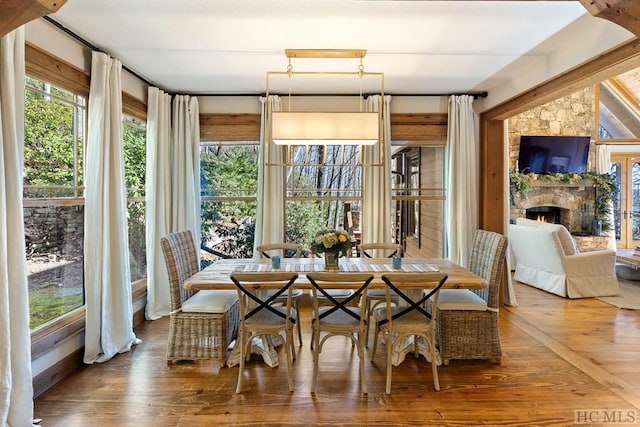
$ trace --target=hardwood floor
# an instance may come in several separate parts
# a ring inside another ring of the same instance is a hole
[[[247,366],[243,394],[235,394],[237,367],[216,370],[210,362],[185,362],[167,366],[164,358],[168,319],[142,323],[135,333],[144,341],[130,352],[119,355],[108,363],[89,366],[59,383],[35,401],[35,416],[43,419],[41,426],[155,426],[280,425],[438,425],[565,426],[574,424],[574,410],[594,417],[619,416],[614,420],[640,423],[640,311],[621,310],[595,299],[567,300],[515,282],[519,307],[501,310],[502,364],[496,365],[481,361],[451,361],[449,366],[439,368],[441,391],[434,392],[429,362],[409,356],[401,366],[393,369],[392,395],[384,395],[384,352],[379,350],[375,359],[367,362],[368,396],[359,394],[357,356],[349,343],[340,337],[332,338],[321,354],[318,388],[315,397],[309,393],[312,370],[309,324],[303,321],[304,343],[294,364],[295,393],[287,393],[286,369],[267,367],[255,356]],[[302,318],[309,319],[308,307]]]

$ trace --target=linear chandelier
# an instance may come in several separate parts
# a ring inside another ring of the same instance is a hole
[[[287,111],[272,111],[269,102],[267,109],[267,128],[270,132],[265,142],[287,147],[286,161],[272,161],[270,154],[271,150],[267,149],[267,165],[291,165],[293,162],[291,158],[292,146],[344,146],[348,145],[371,146],[378,145],[382,154],[384,141],[383,123],[380,112],[363,111],[362,79],[366,74],[380,77],[380,94],[384,96],[384,73],[365,72],[362,62],[367,50],[311,49],[286,49],[285,53],[289,61],[286,71],[268,71],[266,94],[269,99],[269,80],[272,75],[287,75],[290,83],[293,75],[317,75],[327,77],[342,75],[358,76],[360,81],[360,92],[359,97],[360,111],[291,111],[291,89],[289,89],[289,107]],[[360,64],[357,70],[352,72],[328,71],[293,71],[291,58],[353,58],[360,59]],[[376,157],[380,161],[364,163],[362,146],[360,152],[360,164],[367,166],[381,166],[383,162],[382,155]]]

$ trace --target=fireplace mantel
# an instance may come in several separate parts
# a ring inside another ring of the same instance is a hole
[[[592,188],[596,187],[595,181],[586,179],[572,182],[555,181],[539,180],[534,180],[530,181],[529,185],[530,189],[532,188],[547,187],[553,187],[576,188],[585,188],[587,187]]]

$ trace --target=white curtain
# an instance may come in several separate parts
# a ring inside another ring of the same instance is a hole
[[[384,150],[381,157],[379,145],[367,146],[363,147],[364,151],[364,163],[375,164],[382,162],[383,166],[364,166],[362,174],[362,195],[363,203],[361,217],[362,243],[388,243],[392,241],[391,211],[391,143],[390,106],[391,96],[374,95],[367,98],[366,103],[367,111],[381,113],[381,138],[384,138]]]
[[[611,150],[609,145],[603,144],[597,144],[596,147],[596,158],[597,162],[596,167],[596,172],[600,174],[610,173],[611,163]]]
[[[284,228],[284,178],[285,168],[281,166],[266,166],[267,160],[273,163],[283,163],[284,159],[282,147],[267,142],[271,136],[269,124],[271,111],[281,111],[281,98],[277,96],[261,97],[260,100],[262,107],[258,170],[257,193],[257,205],[254,244],[254,257],[258,257],[256,247],[262,244],[283,242],[285,237]]]
[[[147,285],[147,295],[146,318],[152,320],[168,315],[170,311],[170,302],[168,277],[160,240],[163,236],[176,231],[191,230],[194,236],[196,247],[200,247],[200,229],[199,106],[195,97],[177,95],[173,102],[173,124],[172,119],[171,96],[154,87],[148,89],[146,204],[147,221],[146,225]]]
[[[171,143],[171,96],[154,87],[149,87],[148,94],[147,129],[146,142],[147,147],[146,160],[146,217],[147,295],[146,318],[152,321],[170,313],[170,301],[168,279],[168,275],[161,248],[160,239],[171,231],[171,226],[171,155],[170,151]]]
[[[463,266],[467,266],[474,233],[478,226],[479,207],[478,186],[479,177],[478,142],[478,119],[472,107],[473,97],[469,95],[450,96],[448,107],[448,124],[446,157],[447,161],[446,197],[445,214],[445,228],[447,248],[447,258]]]
[[[84,363],[105,362],[118,353],[127,351],[137,342],[133,329],[133,315],[129,255],[122,127],[121,63],[103,53],[93,51],[89,100],[88,133],[85,170],[85,217],[84,260],[86,307],[85,351]]]
[[[24,91],[25,75],[24,52],[24,28],[22,27],[0,38],[0,400],[0,426],[24,426],[32,424],[33,410],[33,396],[31,362],[28,295],[23,216],[22,189],[24,125]]]
[[[598,144],[596,147],[596,172],[601,174],[611,173],[611,146],[604,144]],[[612,230],[604,234],[610,236],[608,247],[608,249],[616,250],[616,245],[615,230]],[[613,200],[609,201],[609,208],[608,223],[615,227],[615,215],[614,211]]]

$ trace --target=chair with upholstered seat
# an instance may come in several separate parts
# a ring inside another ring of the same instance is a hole
[[[488,287],[477,290],[455,289],[442,290],[438,304],[437,341],[445,366],[452,359],[491,359],[499,363],[502,356],[499,332],[499,292],[507,245],[507,237],[497,233],[478,229],[474,234],[469,270],[485,279]]]
[[[282,272],[249,272],[245,273],[235,272],[230,275],[232,280],[236,286],[238,296],[240,300],[240,331],[237,345],[240,345],[239,371],[236,392],[240,393],[242,389],[245,361],[250,355],[253,339],[259,337],[274,337],[281,340],[281,332],[285,334],[283,349],[286,354],[289,392],[293,392],[292,360],[296,357],[293,342],[293,327],[297,317],[296,309],[292,307],[292,298],[293,284],[298,277],[298,273]],[[277,306],[272,303],[282,296],[286,298],[285,306]],[[264,291],[264,286],[276,287],[269,297]]]
[[[400,347],[406,345],[408,338],[413,337],[414,356],[419,357],[418,344],[418,338],[422,339],[430,354],[434,387],[436,391],[440,389],[437,370],[438,358],[436,347],[435,327],[437,320],[437,312],[433,313],[427,312],[424,307],[425,301],[430,299],[437,303],[441,288],[447,280],[447,275],[439,272],[428,272],[426,273],[391,273],[383,275],[382,279],[385,283],[385,307],[380,307],[374,310],[373,315],[376,322],[376,326],[372,358],[375,356],[380,334],[384,334],[387,357],[386,366],[387,367],[385,394],[391,394],[392,358],[394,351],[401,350]],[[400,289],[404,287],[424,287],[429,289],[416,302]],[[392,292],[405,304],[393,306],[391,302]]]
[[[363,394],[367,394],[367,389],[364,362],[365,358],[364,345],[364,335],[366,328],[365,310],[350,304],[361,297],[366,301],[366,290],[373,277],[367,273],[347,273],[315,272],[307,274],[307,278],[311,284],[312,308],[312,341],[314,366],[311,390],[315,394],[319,367],[319,356],[327,339],[334,336],[347,336],[357,348],[360,365],[359,364],[361,388]],[[350,288],[357,287],[349,298],[338,300],[329,295],[329,289]],[[325,305],[320,305],[318,296],[323,295]]]
[[[191,231],[181,231],[165,236],[160,240],[168,273],[171,308],[166,358],[168,364],[178,360],[214,359],[220,366],[224,365],[229,344],[236,339],[239,325],[239,307],[237,293],[233,290],[206,290],[196,291],[184,289],[183,284],[186,279],[199,271],[195,242]]]
[[[257,246],[256,249],[261,258],[270,259],[273,255],[278,255],[282,258],[300,258],[302,251],[302,245],[291,243],[273,243],[271,244],[265,244]],[[304,294],[302,290],[295,288],[292,295],[292,303],[298,316],[300,311],[300,303]],[[301,323],[299,317],[296,320],[296,325],[298,336],[299,345],[302,346],[302,340]],[[282,295],[273,302],[277,303],[282,303],[286,301],[286,295]],[[269,291],[272,296],[275,291]]]
[[[394,256],[403,257],[403,250],[402,245],[391,243],[364,243],[357,246],[357,252],[362,258],[393,258]],[[367,292],[367,319],[369,319],[375,308],[383,302],[385,301],[385,289],[369,289]],[[365,346],[368,346],[368,340],[370,325],[368,321],[365,342]],[[396,295],[392,294],[391,302],[397,305],[398,299]]]

